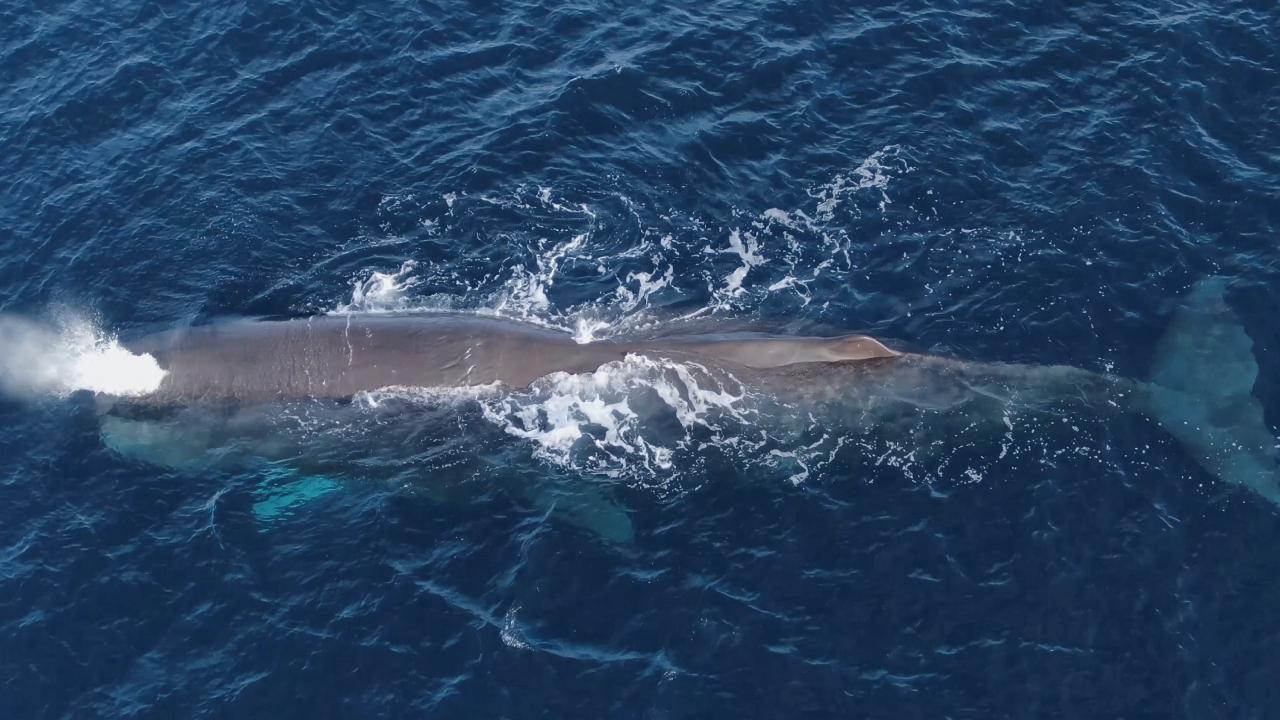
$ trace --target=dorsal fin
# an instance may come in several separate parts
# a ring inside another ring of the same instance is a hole
[[[835,345],[834,351],[843,356],[839,359],[850,360],[864,360],[895,357],[901,354],[889,348],[877,339],[868,336],[858,335],[851,335],[838,338],[834,338],[829,341]]]

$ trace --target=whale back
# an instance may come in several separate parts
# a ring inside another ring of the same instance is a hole
[[[850,335],[829,338],[809,337],[785,337],[757,335],[744,337],[720,338],[715,337],[671,338],[656,347],[660,350],[673,350],[755,369],[774,369],[803,364],[863,361],[898,357],[899,353],[892,350],[876,339],[862,335]]]
[[[439,313],[427,315],[374,315],[328,316],[277,321],[231,320],[149,336],[126,344],[131,351],[150,353],[167,373],[158,391],[144,400],[154,403],[171,404],[218,401],[255,402],[301,397],[342,398],[388,386],[461,387],[500,383],[520,387],[554,371],[583,372],[624,356],[622,347],[609,343],[577,344],[566,334],[532,325],[494,318]]]
[[[340,315],[282,320],[237,319],[179,329],[126,343],[131,351],[150,353],[167,373],[158,391],[144,401],[161,405],[217,401],[258,402],[301,397],[342,398],[390,386],[459,387],[499,384],[521,388],[548,374],[591,372],[630,353],[667,357],[767,373],[800,365],[880,360],[899,356],[876,339],[861,335],[834,337],[790,337],[762,334],[700,335],[578,343],[566,332],[511,320],[479,315],[432,313],[400,315]]]

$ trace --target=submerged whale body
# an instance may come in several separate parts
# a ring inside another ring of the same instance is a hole
[[[868,336],[799,337],[749,333],[673,335],[579,343],[564,332],[496,317],[457,314],[341,315],[284,320],[235,319],[156,334],[125,343],[130,351],[151,355],[166,374],[155,391],[122,403],[127,407],[240,407],[299,399],[341,399],[389,387],[457,388],[496,385],[521,389],[553,373],[587,373],[634,355],[715,368],[757,391],[803,407],[825,406],[875,422],[894,406],[949,409],[962,427],[985,423],[1002,431],[1009,407],[1055,409],[1054,403],[1082,400],[1089,409],[1135,412],[1155,418],[1210,473],[1280,504],[1276,442],[1251,391],[1258,369],[1249,338],[1225,298],[1226,280],[1211,277],[1198,283],[1186,296],[1159,344],[1151,377],[1144,382],[1069,367],[973,362],[894,350]],[[584,509],[582,524],[615,539],[629,536],[629,521],[607,498],[587,492],[566,503]],[[132,428],[118,416],[111,429],[131,441],[112,443],[116,447],[184,442],[181,431],[161,437],[149,429]],[[943,427],[943,443],[952,431]]]

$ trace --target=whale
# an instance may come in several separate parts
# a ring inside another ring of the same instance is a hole
[[[145,454],[160,461],[182,455],[171,450],[191,439],[176,425],[165,434],[142,428],[134,420],[164,408],[242,408],[298,401],[339,402],[385,388],[527,387],[550,375],[588,373],[635,356],[714,367],[756,393],[776,398],[782,404],[888,426],[900,408],[946,410],[933,413],[966,428],[983,423],[1002,433],[1011,408],[1061,412],[1062,403],[1081,403],[1090,411],[1139,414],[1154,419],[1210,474],[1280,505],[1280,455],[1253,387],[1259,372],[1249,336],[1227,300],[1229,279],[1213,276],[1197,282],[1181,300],[1156,348],[1150,376],[1139,380],[1070,366],[975,361],[902,349],[893,342],[861,334],[795,335],[747,331],[681,332],[676,324],[658,333],[581,342],[563,330],[490,315],[442,312],[326,315],[296,318],[234,318],[168,330],[123,341],[130,352],[152,356],[165,374],[154,391],[106,405],[104,431],[113,434],[115,448],[151,447]],[[570,502],[583,509],[581,523],[615,539],[630,536],[629,523],[609,499],[589,491]],[[937,434],[943,444],[955,429],[939,426]]]
[[[287,480],[290,496],[311,497],[336,485],[332,477],[371,474],[359,457],[370,454],[368,437],[352,442],[356,427],[333,448],[279,418],[300,415],[332,425],[357,426],[367,421],[351,400],[386,389],[525,388],[550,375],[588,373],[635,355],[718,368],[759,386],[785,368],[865,362],[898,357],[902,354],[865,335],[789,336],[757,332],[702,332],[578,343],[568,332],[522,321],[474,313],[429,312],[325,315],[296,318],[231,318],[171,329],[121,341],[127,351],[153,360],[164,375],[154,390],[117,397],[100,394],[97,400],[104,443],[119,455],[177,471],[200,471],[215,468],[233,470],[255,463],[266,477],[290,477],[285,465],[311,481]],[[596,482],[564,483],[541,477],[526,477],[508,489],[532,504],[612,542],[630,542],[633,532],[627,510],[614,499],[612,489]],[[414,492],[452,503],[458,485],[435,478],[408,484]],[[388,447],[384,436],[382,453],[413,452],[405,447]],[[398,471],[383,469],[381,474],[395,477]]]
[[[696,361],[751,371],[773,370],[796,365],[846,363],[898,357],[902,354],[867,336],[801,337],[748,333],[702,334],[636,339],[614,339],[580,343],[563,331],[516,320],[476,314],[446,313],[412,313],[371,315],[331,315],[279,320],[239,318],[163,332],[125,343],[129,351],[154,357],[165,374],[158,388],[140,399],[150,404],[257,403],[290,398],[343,398],[391,386],[450,388],[499,384],[517,389],[554,372],[586,373],[632,354]]]

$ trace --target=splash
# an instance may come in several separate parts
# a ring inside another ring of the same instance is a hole
[[[900,146],[885,145],[821,185],[806,190],[809,199],[796,206],[733,211],[732,218],[707,218],[694,213],[638,203],[625,194],[592,198],[591,204],[565,197],[550,186],[522,186],[492,194],[446,193],[442,199],[419,204],[410,196],[390,196],[379,206],[388,227],[424,227],[433,235],[451,236],[462,253],[454,262],[419,266],[408,260],[397,270],[375,270],[355,280],[349,301],[337,304],[334,312],[467,311],[515,319],[565,331],[582,343],[644,331],[675,319],[715,315],[753,315],[777,299],[799,311],[829,287],[847,287],[864,264],[871,245],[851,239],[859,219],[877,200],[882,211],[890,201],[889,189],[895,178],[912,171]],[[678,313],[661,311],[665,307],[679,307],[693,297],[704,298],[696,307],[682,307]],[[439,294],[423,297],[419,280],[427,278]],[[804,311],[813,317],[827,313],[826,303]]]
[[[548,251],[543,247],[535,257],[536,268],[531,270],[522,266],[517,267],[497,298],[494,308],[496,314],[544,323],[552,307],[547,293],[555,282],[562,263],[576,256],[582,249],[588,238],[588,233],[581,233],[564,242],[556,244]]]
[[[811,194],[818,202],[815,211],[816,220],[828,222],[834,219],[836,210],[846,197],[865,190],[878,190],[882,196],[878,207],[882,213],[891,201],[886,189],[894,176],[908,170],[908,166],[900,157],[901,148],[897,145],[887,145],[869,156],[849,175],[839,174],[830,182]]]
[[[115,337],[104,333],[86,320],[71,317],[65,318],[53,325],[43,325],[20,317],[0,316],[0,387],[7,393],[22,396],[54,395],[63,396],[79,390],[118,396],[143,396],[158,389],[166,373],[151,355],[133,353],[121,346]]]
[[[668,328],[663,325],[707,315],[749,316],[776,301],[816,318],[827,310],[811,300],[853,283],[853,274],[864,268],[871,243],[853,240],[861,216],[889,204],[892,181],[911,170],[899,146],[888,145],[853,163],[842,173],[807,191],[798,204],[733,211],[732,217],[710,218],[673,208],[659,209],[621,194],[592,198],[590,205],[545,186],[523,186],[492,194],[449,193],[422,206],[431,215],[399,218],[392,226],[420,225],[454,238],[461,255],[455,262],[372,271],[354,281],[350,301],[339,305],[336,312],[447,310],[505,317],[564,331],[580,344]],[[770,470],[799,484],[822,473],[849,438],[826,435],[820,424],[800,431],[777,429],[793,422],[762,423],[764,413],[791,417],[802,412],[743,392],[735,380],[696,366],[631,357],[582,375],[553,374],[524,389],[488,387],[470,393],[393,387],[359,398],[369,408],[391,400],[426,402],[474,401],[482,410],[483,422],[528,443],[538,458],[568,468],[660,484],[697,469],[709,453],[736,466]],[[397,216],[421,210],[397,197],[380,210]],[[443,294],[423,297],[419,278]],[[702,298],[696,307],[680,306],[694,296]]]
[[[750,233],[743,234],[737,228],[729,234],[729,252],[737,255],[742,260],[742,265],[731,273],[726,279],[724,292],[731,296],[736,296],[743,292],[742,284],[751,268],[762,265],[766,262],[759,250],[759,245],[755,236]]]
[[[360,312],[392,312],[410,309],[412,301],[409,291],[418,283],[418,279],[413,273],[417,265],[411,259],[403,263],[399,269],[393,272],[372,271],[365,279],[354,281],[351,299],[348,303],[339,304],[333,312],[341,314]]]
[[[761,253],[761,247],[756,234],[750,231],[744,232],[736,228],[730,232],[728,239],[728,248],[720,253],[735,255],[742,263],[725,277],[721,287],[714,289],[709,304],[686,317],[695,317],[708,312],[733,309],[735,299],[745,294],[744,282],[752,269],[765,265],[766,259]]]
[[[481,398],[480,406],[485,418],[508,434],[532,442],[535,456],[556,465],[617,477],[633,477],[648,482],[674,479],[676,468],[686,469],[697,464],[696,452],[709,446],[725,444],[738,434],[729,429],[749,423],[755,412],[749,395],[732,376],[692,363],[628,355],[624,360],[607,364],[588,374],[553,373],[535,382],[528,390]]]

